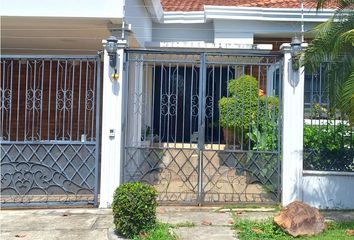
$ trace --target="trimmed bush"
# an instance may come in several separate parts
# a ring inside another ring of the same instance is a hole
[[[219,100],[220,116],[220,125],[227,131],[224,131],[224,138],[226,135],[226,141],[235,139],[237,144],[247,144],[249,138],[252,143],[251,149],[256,150],[273,150],[278,148],[278,106],[279,102],[277,97],[260,96],[260,92],[258,88],[258,82],[256,78],[249,75],[244,75],[236,79],[233,79],[228,82],[228,97],[224,97]]]
[[[257,112],[258,96],[258,83],[257,79],[253,77],[248,75],[244,75],[236,79],[229,80],[228,87],[229,97],[224,97],[219,100],[220,116],[220,125],[225,128],[234,129],[248,129],[252,119],[256,116],[253,115]]]
[[[117,188],[114,194],[112,207],[113,209],[114,224],[118,233],[125,237],[131,238],[137,235],[142,232],[146,232],[154,227],[156,223],[157,192],[152,186],[144,184],[139,182],[129,183],[124,184]]]

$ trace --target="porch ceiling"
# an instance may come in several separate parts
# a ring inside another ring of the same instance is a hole
[[[107,38],[111,33],[107,27],[110,23],[110,19],[94,18],[60,18],[38,17],[1,17],[1,49],[3,54],[78,54],[93,54],[102,49],[102,39]]]

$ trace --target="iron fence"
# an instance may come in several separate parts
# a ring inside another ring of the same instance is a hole
[[[341,85],[342,77],[340,74],[332,74],[330,63],[322,63],[317,72],[313,73],[306,73],[305,84],[304,142],[304,170],[335,171],[354,172],[354,130],[348,119],[347,115],[341,111],[335,94]]]
[[[101,70],[99,56],[1,56],[0,102],[1,108],[0,116],[1,164],[1,205],[36,204],[65,204],[92,203],[97,204],[98,188],[98,182],[99,136],[100,99],[98,94],[100,90],[100,74]]]
[[[281,112],[279,107],[281,103],[281,78],[282,60],[278,54],[249,54],[141,51],[129,50],[127,54],[127,70],[129,79],[126,91],[125,147],[124,170],[123,181],[144,181],[155,186],[159,190],[159,201],[166,203],[176,202],[194,204],[236,202],[271,202],[278,201],[280,181],[280,134]]]

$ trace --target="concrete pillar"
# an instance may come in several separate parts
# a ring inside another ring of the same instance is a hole
[[[303,161],[303,123],[304,101],[304,69],[302,66],[297,70],[293,70],[291,61],[290,44],[284,44],[280,47],[284,54],[283,83],[283,115],[282,138],[282,205],[284,206],[296,200],[302,201],[302,183]]]
[[[103,83],[102,116],[102,120],[101,141],[102,145],[101,150],[101,165],[100,198],[100,208],[109,208],[112,202],[114,190],[121,184],[121,171],[122,155],[124,148],[122,136],[123,108],[123,93],[125,81],[123,73],[124,43],[120,43],[120,47],[117,51],[117,64],[116,66],[119,77],[115,79],[111,76],[114,72],[113,69],[109,64],[109,57],[106,51],[104,51]]]

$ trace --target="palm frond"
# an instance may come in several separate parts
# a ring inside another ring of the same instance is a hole
[[[339,0],[337,4],[338,8],[338,9],[343,10],[348,8],[352,8],[354,4],[354,0]]]
[[[316,7],[317,11],[324,8],[325,6],[329,1],[330,0],[317,0],[317,6]]]
[[[354,46],[354,29],[350,29],[352,30],[349,30],[341,34],[338,38],[341,39],[338,41],[345,43],[343,44],[348,44]]]
[[[343,9],[351,8],[354,4],[354,0],[337,0],[337,6],[338,10],[345,10]],[[334,1],[335,0],[317,0],[317,4],[316,9],[318,11],[326,7],[326,5]]]
[[[349,76],[348,76],[343,84],[343,86],[341,92],[341,96],[342,104],[341,108],[343,112],[347,113],[351,123],[353,124],[354,122],[354,64],[352,67],[352,70]]]
[[[306,68],[314,72],[318,71],[319,68],[324,69],[326,86],[329,96],[331,110],[335,111],[337,109],[341,111],[343,115],[348,117],[351,124],[354,124],[354,38],[354,12],[352,9],[354,5],[354,0],[337,0],[338,7],[333,16],[328,21],[317,26],[311,32],[317,35],[309,45],[305,52],[304,63]],[[322,9],[330,1],[326,0],[317,0],[317,10]]]
[[[345,21],[335,22],[331,19],[325,23],[320,25],[316,27],[317,36],[309,45],[305,52],[305,65],[309,66],[313,68],[317,68],[321,62],[326,61],[333,61],[338,59],[340,55],[354,55],[352,42],[348,41],[348,39],[350,40],[353,32],[354,24],[354,15],[352,12]]]

